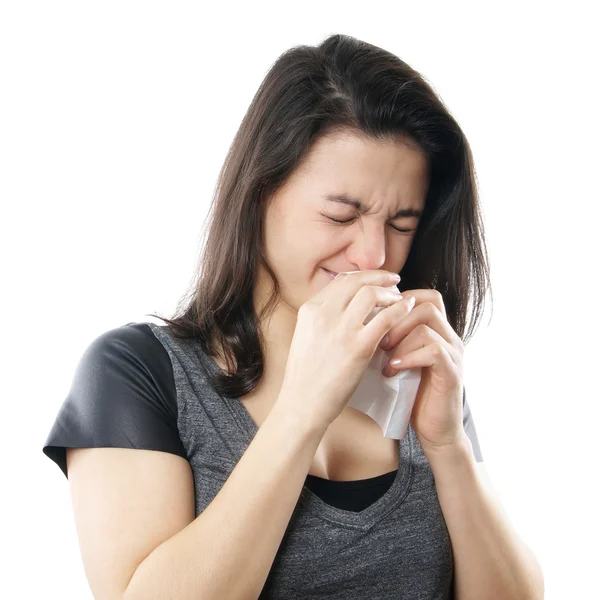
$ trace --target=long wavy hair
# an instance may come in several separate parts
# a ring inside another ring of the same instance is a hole
[[[250,393],[262,379],[264,342],[259,323],[274,310],[280,297],[280,285],[265,255],[263,244],[264,220],[268,201],[286,181],[321,136],[344,130],[373,140],[412,139],[429,160],[430,183],[424,209],[411,249],[401,273],[399,289],[434,288],[442,294],[448,322],[466,344],[482,315],[487,289],[491,292],[490,273],[471,150],[463,131],[423,76],[392,53],[350,36],[335,34],[315,46],[298,45],[284,52],[273,64],[258,89],[228,151],[217,181],[208,220],[208,233],[192,283],[171,318],[150,314],[167,323],[175,338],[197,340],[206,354],[220,357],[214,342],[219,342],[228,372],[208,373],[211,385],[224,397],[240,397]],[[260,263],[273,281],[273,293],[257,317],[252,295]]]

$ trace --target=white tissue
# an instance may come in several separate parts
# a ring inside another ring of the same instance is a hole
[[[380,427],[385,438],[401,439],[405,437],[421,379],[421,368],[404,369],[391,377],[384,377],[382,371],[392,355],[393,350],[385,351],[378,347],[375,352],[357,388],[347,404],[372,418]],[[375,307],[371,313],[364,321],[365,325],[386,307]]]

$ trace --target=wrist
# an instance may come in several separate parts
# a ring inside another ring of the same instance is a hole
[[[268,416],[269,420],[276,421],[281,427],[294,434],[299,434],[308,439],[313,438],[321,440],[325,433],[329,425],[316,420],[313,416],[305,414],[298,407],[298,403],[293,403],[293,407],[289,403],[276,402],[272,408]]]
[[[417,434],[420,443],[424,454],[430,461],[446,461],[459,460],[473,453],[471,441],[464,430],[461,435],[456,441],[445,444],[431,444],[421,439],[419,435]]]

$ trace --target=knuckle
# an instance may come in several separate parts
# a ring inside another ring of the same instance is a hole
[[[445,354],[445,350],[444,346],[440,343],[436,342],[432,344],[433,348],[432,347],[433,354],[437,357],[441,357]]]
[[[400,303],[405,312],[408,314],[413,310],[414,306],[414,303],[412,306],[409,302],[410,297],[405,296],[403,293],[404,299],[403,297],[404,301]]]
[[[435,298],[435,301],[438,302],[442,303],[443,298],[442,294],[436,289],[432,289],[434,290],[431,290]]]
[[[361,287],[358,293],[362,296],[366,296],[371,302],[375,302],[377,299],[377,290],[375,286],[371,285],[367,285]]]
[[[422,323],[416,327],[417,333],[419,336],[427,335],[430,330],[429,326],[423,323]]]
[[[437,314],[438,310],[435,304],[431,302],[427,301],[429,302],[424,302],[425,308],[430,316],[433,316],[436,312]]]

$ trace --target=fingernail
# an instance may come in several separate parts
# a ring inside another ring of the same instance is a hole
[[[380,344],[380,348],[385,350],[389,342],[389,337],[387,334],[383,339]]]
[[[396,359],[391,361],[390,360],[390,364],[394,367],[396,367],[400,365],[402,361],[400,360],[402,359]]]

